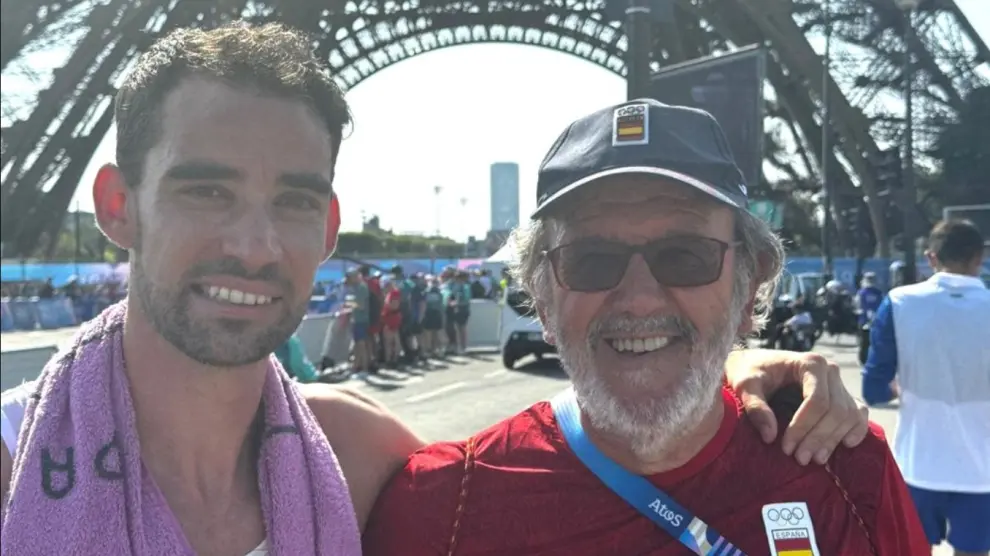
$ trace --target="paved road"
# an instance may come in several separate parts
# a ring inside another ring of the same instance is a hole
[[[377,376],[354,378],[345,384],[378,399],[387,405],[424,437],[432,441],[464,438],[543,399],[547,399],[566,386],[566,377],[552,359],[540,362],[529,359],[522,361],[516,370],[508,371],[502,368],[499,355],[494,353],[478,353],[470,356],[456,357],[447,362],[434,364],[430,368],[405,371],[384,371]],[[859,367],[851,338],[844,338],[844,346],[826,338],[815,349],[840,365],[845,386],[858,396],[860,392]],[[44,345],[62,344],[70,339],[73,330],[63,330],[5,334],[0,339],[4,351]],[[882,426],[891,439],[896,427],[896,407],[871,409],[871,418]],[[933,556],[948,556],[952,552],[946,547],[939,547]]]
[[[24,331],[12,332],[0,334],[0,351],[5,352],[34,348],[53,345],[61,346],[68,342],[75,333],[78,327],[49,330]]]

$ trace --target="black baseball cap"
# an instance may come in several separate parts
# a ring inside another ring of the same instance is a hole
[[[540,167],[537,188],[537,207],[532,216],[536,219],[558,200],[585,185],[609,176],[625,174],[648,174],[693,187],[728,205],[745,209],[747,205],[747,189],[744,176],[736,164],[723,130],[710,113],[689,107],[668,105],[652,99],[638,99],[600,110],[571,123],[551,148]]]

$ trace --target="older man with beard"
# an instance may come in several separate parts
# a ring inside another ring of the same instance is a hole
[[[540,168],[537,207],[533,221],[514,235],[518,258],[517,279],[533,296],[548,341],[557,345],[573,387],[463,442],[437,444],[418,452],[380,497],[365,533],[365,555],[381,555],[653,555],[922,555],[929,550],[903,481],[878,428],[855,450],[839,449],[824,466],[804,466],[762,440],[754,425],[742,419],[741,403],[723,383],[723,368],[737,340],[760,327],[784,257],[781,244],[766,225],[746,212],[746,189],[718,123],[705,112],[643,100],[604,109],[572,123],[553,146]]]

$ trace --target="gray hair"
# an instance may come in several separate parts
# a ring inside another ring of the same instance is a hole
[[[749,294],[754,279],[757,283],[750,333],[758,332],[766,325],[772,305],[772,298],[783,266],[785,254],[782,242],[767,224],[744,209],[735,209],[735,235],[738,242],[733,290],[733,296],[738,299]],[[552,270],[544,253],[561,240],[562,228],[559,220],[548,218],[532,220],[513,230],[510,239],[514,252],[510,268],[513,278],[532,297],[535,304],[544,305],[548,302],[551,289]]]

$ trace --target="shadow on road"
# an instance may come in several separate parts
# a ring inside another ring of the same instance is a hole
[[[538,375],[544,377],[564,380],[568,379],[566,373],[561,366],[558,359],[549,357],[537,360],[532,360],[526,364],[518,365],[514,368],[513,372],[520,372],[528,374]]]

